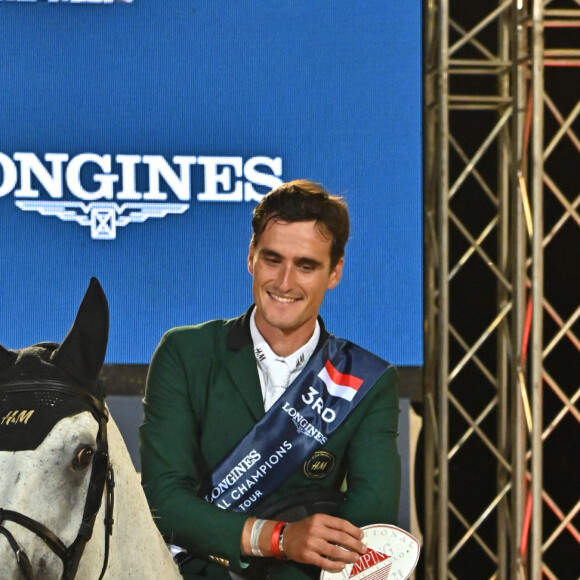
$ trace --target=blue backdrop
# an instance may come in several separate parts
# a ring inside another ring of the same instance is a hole
[[[99,278],[108,296],[112,315],[108,363],[147,363],[163,332],[171,326],[197,323],[210,318],[237,316],[251,302],[250,277],[245,267],[255,198],[278,182],[303,177],[323,183],[331,192],[345,195],[351,211],[352,231],[342,283],[328,294],[322,312],[329,330],[355,341],[399,365],[422,365],[421,26],[420,2],[288,0],[284,2],[245,0],[220,2],[184,0],[136,0],[129,4],[93,4],[0,2],[0,318],[2,326],[0,342],[12,349],[43,340],[60,341],[69,327],[91,275]]]

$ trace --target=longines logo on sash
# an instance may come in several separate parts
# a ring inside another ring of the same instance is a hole
[[[170,214],[182,214],[189,209],[192,196],[192,172],[196,166],[201,171],[204,190],[195,194],[198,202],[243,202],[260,201],[264,192],[282,184],[282,161],[280,157],[255,156],[244,161],[243,157],[209,156],[173,156],[170,162],[160,155],[119,154],[114,156],[107,154],[84,153],[71,157],[65,153],[45,153],[43,162],[35,153],[15,152],[12,157],[0,152],[0,198],[12,194],[15,206],[24,211],[35,211],[44,216],[53,216],[65,221],[74,221],[80,225],[90,227],[91,238],[95,240],[114,240],[117,235],[117,228],[133,223],[142,223],[150,218],[162,218]]]

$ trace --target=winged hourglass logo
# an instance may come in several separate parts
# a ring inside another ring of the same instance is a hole
[[[111,240],[116,238],[116,229],[131,223],[141,223],[151,217],[162,218],[169,214],[182,214],[189,208],[189,204],[175,203],[152,204],[148,203],[126,203],[122,204],[102,202],[85,203],[81,202],[35,201],[16,201],[15,205],[24,211],[36,211],[45,216],[55,216],[64,221],[74,221],[83,226],[91,226],[91,238],[97,240]]]

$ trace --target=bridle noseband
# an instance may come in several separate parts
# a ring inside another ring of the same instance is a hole
[[[67,547],[61,539],[44,525],[18,512],[0,508],[0,534],[6,537],[13,551],[20,570],[26,580],[34,580],[33,570],[28,557],[13,535],[3,524],[7,521],[13,522],[27,529],[37,535],[63,563],[63,573],[60,580],[74,580],[84,549],[92,534],[96,517],[101,505],[103,495],[105,491],[105,546],[103,564],[99,580],[103,578],[108,564],[110,539],[113,524],[114,490],[114,472],[109,460],[107,432],[108,411],[105,404],[104,395],[97,396],[84,389],[55,381],[30,381],[22,383],[13,383],[0,386],[0,393],[46,392],[75,397],[82,400],[99,424],[95,451],[82,520],[75,540]]]

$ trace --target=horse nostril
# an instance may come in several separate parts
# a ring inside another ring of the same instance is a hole
[[[40,568],[46,568],[47,564],[46,560],[44,558],[40,558],[38,562],[39,569]]]

